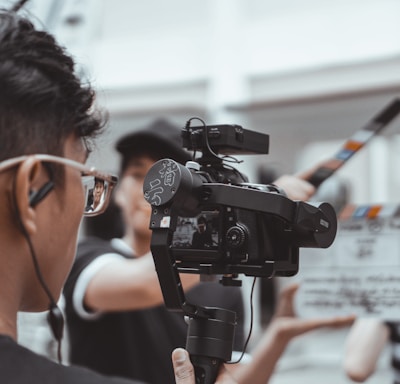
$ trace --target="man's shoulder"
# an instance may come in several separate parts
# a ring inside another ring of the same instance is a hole
[[[115,251],[112,246],[110,241],[109,240],[105,240],[97,237],[92,236],[90,237],[86,237],[82,239],[78,242],[77,250],[77,254],[83,254],[89,252],[98,251],[107,253],[113,251]]]
[[[81,383],[90,384],[138,384],[138,382],[123,379],[106,377],[84,368],[65,366],[52,361],[45,357],[37,354],[24,347],[19,345],[9,337],[0,335],[0,374],[3,382],[8,383],[30,384],[33,381],[38,383],[47,384],[58,382],[69,384],[77,384]]]
[[[81,269],[91,262],[95,259],[105,254],[114,253],[118,253],[111,245],[110,241],[104,240],[100,238],[92,237],[88,237],[79,241],[77,246],[76,255],[74,263],[74,269]]]
[[[78,242],[77,251],[77,258],[84,257],[92,256],[96,257],[103,254],[114,253],[129,258],[133,257],[132,251],[127,244],[125,244],[123,240],[117,238],[109,240],[105,240],[101,238],[91,236],[82,239]]]
[[[110,241],[95,237],[88,237],[79,241],[77,247],[75,260],[64,287],[64,293],[68,296],[73,292],[76,283],[81,274],[89,265],[93,265],[94,262],[104,256],[105,257],[114,256],[121,257],[126,256],[117,250],[112,246]]]

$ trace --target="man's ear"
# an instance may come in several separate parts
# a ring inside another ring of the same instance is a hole
[[[39,161],[31,157],[21,163],[16,173],[14,188],[14,197],[17,211],[16,214],[19,215],[21,225],[23,226],[29,235],[35,234],[37,230],[36,219],[36,214],[35,207],[31,205],[32,195],[34,194],[39,190],[44,178],[42,174],[45,170]]]

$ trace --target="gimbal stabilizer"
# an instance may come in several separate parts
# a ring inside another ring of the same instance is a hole
[[[330,246],[335,238],[337,224],[335,212],[329,204],[325,203],[316,206],[303,202],[293,201],[272,188],[268,191],[267,186],[245,186],[205,182],[202,174],[169,159],[163,159],[154,164],[146,176],[144,183],[144,193],[146,200],[153,206],[150,227],[152,231],[151,248],[166,307],[173,311],[182,312],[190,318],[186,347],[195,367],[197,384],[210,384],[214,382],[221,364],[231,359],[233,341],[236,319],[236,313],[221,308],[201,307],[187,302],[182,287],[179,272],[230,275],[237,276],[240,272],[250,276],[291,276],[298,272],[298,247],[310,247],[325,248]],[[177,225],[178,217],[194,217],[206,207],[219,208],[221,220],[218,249],[214,251],[186,249],[187,257],[176,253],[171,245]],[[261,233],[252,233],[250,229],[260,227]],[[247,212],[243,221],[242,212]]]

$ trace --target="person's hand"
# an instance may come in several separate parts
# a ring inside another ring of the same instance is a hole
[[[300,284],[295,283],[283,288],[279,296],[277,308],[276,310],[270,326],[275,328],[275,330],[280,336],[288,341],[295,337],[315,329],[326,327],[338,328],[351,325],[355,321],[355,316],[340,316],[327,318],[304,319],[296,317],[294,309],[294,298]]]
[[[189,353],[185,349],[181,348],[176,348],[172,354],[172,358],[175,376],[176,384],[195,384],[195,379],[194,368],[190,360]],[[219,374],[214,384],[240,384],[234,380],[230,373],[226,369],[223,365]]]
[[[302,319],[296,317],[293,304],[295,295],[299,286],[298,284],[293,284],[284,288],[279,295],[278,305],[273,318],[254,349],[251,355],[252,358],[250,362],[237,367],[233,373],[238,383],[266,384],[269,381],[274,371],[278,361],[293,338],[309,331],[324,327],[339,327],[349,325],[354,321],[354,317],[349,316],[326,319]]]
[[[310,199],[312,195],[316,192],[316,188],[304,178],[302,178],[306,176],[300,175],[283,175],[276,180],[273,184],[284,190],[288,198],[292,200],[297,200],[306,201]]]
[[[176,384],[195,384],[194,368],[190,360],[188,352],[182,348],[178,348],[173,351],[172,355],[172,359],[175,376]]]

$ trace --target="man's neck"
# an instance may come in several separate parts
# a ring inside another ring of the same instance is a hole
[[[21,246],[21,239],[17,233],[8,231],[5,227],[0,227],[1,235],[0,244],[5,246],[0,252],[0,264],[3,266],[0,274],[0,290],[1,294],[0,303],[0,334],[7,335],[17,341],[17,315],[19,310],[26,310],[22,303],[24,302],[25,292],[30,289],[24,284],[28,280],[26,269],[22,264],[28,256],[23,253],[28,252],[27,247]],[[12,264],[10,261],[10,255],[19,256],[12,259]],[[12,239],[9,246],[6,245],[10,238]]]
[[[16,316],[13,320],[9,317],[3,312],[1,313],[0,314],[0,334],[10,336],[12,339],[17,340],[17,321]]]

